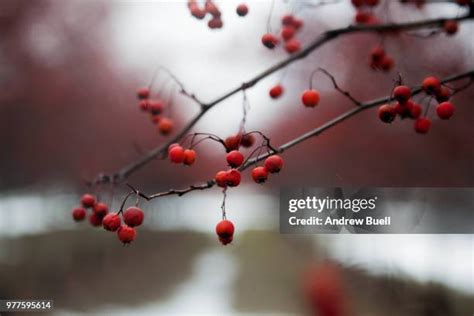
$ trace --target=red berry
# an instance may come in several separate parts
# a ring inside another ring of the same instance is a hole
[[[244,155],[238,151],[236,150],[232,150],[234,151],[229,152],[226,157],[227,162],[231,168],[236,168],[243,164],[244,159]]]
[[[170,150],[175,147],[178,146],[180,146],[179,143],[171,143],[173,144],[169,145],[168,150],[168,155],[170,151]]]
[[[143,87],[139,89],[138,88],[137,95],[138,99],[145,99],[149,98],[150,94],[150,89],[147,87]]]
[[[185,151],[184,149],[184,158],[183,163],[186,165],[191,165],[195,162],[196,158],[196,153],[194,150],[190,149],[186,149]]]
[[[86,208],[93,207],[96,201],[95,197],[93,195],[89,194],[84,194],[81,199],[81,204]]]
[[[99,216],[95,213],[93,213],[89,215],[89,222],[92,226],[97,227],[102,225],[102,223],[103,217]]]
[[[277,44],[278,46],[279,41],[277,37],[274,35],[270,33],[267,33],[262,36],[261,40],[264,46],[270,49],[276,48],[275,47]]]
[[[393,58],[389,56],[385,55],[380,64],[380,68],[384,71],[387,72],[394,68],[395,63]]]
[[[141,225],[144,219],[144,214],[142,210],[140,208],[136,207],[128,207],[123,214],[123,219],[126,224],[131,227],[133,227]]]
[[[122,225],[118,228],[117,233],[118,237],[121,242],[125,244],[132,242],[135,239],[136,235],[136,230],[133,228],[126,225]]]
[[[312,89],[312,90],[305,90],[302,96],[302,103],[307,107],[314,107],[319,104],[320,98],[320,94],[317,90]]]
[[[431,120],[427,118],[418,118],[415,122],[414,128],[417,133],[426,134],[429,130],[431,126]]]
[[[238,4],[236,11],[238,15],[242,17],[247,15],[249,10],[247,5],[245,4],[240,4],[239,6]]]
[[[335,316],[350,315],[350,312],[347,307],[347,294],[345,291],[343,274],[339,266],[329,261],[327,261],[318,266],[310,267],[304,275],[304,287],[308,300],[308,302],[316,315],[325,316]]]
[[[243,134],[241,138],[241,145],[246,148],[252,147],[253,146],[255,142],[255,138],[253,134]]]
[[[408,101],[407,106],[409,111],[409,115],[412,119],[416,119],[420,117],[422,112],[422,107],[418,104],[412,101]]]
[[[226,147],[226,151],[229,152],[233,150],[238,150],[240,146],[241,142],[241,135],[239,134],[235,134],[237,135],[233,135],[226,138],[224,142]]]
[[[200,9],[197,5],[190,8],[191,15],[200,20],[204,18],[206,14],[206,11],[202,9]]]
[[[295,18],[294,17],[292,24],[291,24],[295,29],[297,32],[302,26],[303,28],[304,23],[303,20]]]
[[[264,183],[268,178],[268,172],[266,168],[261,166],[257,167],[256,167],[253,169],[251,174],[253,179],[256,183]]]
[[[168,153],[168,157],[171,162],[179,164],[179,163],[183,163],[183,162],[185,158],[185,153],[183,147],[179,146],[174,146],[173,148],[169,149]]]
[[[446,21],[443,26],[445,32],[449,35],[454,35],[458,30],[458,22],[453,20],[448,20],[450,21]]]
[[[84,220],[84,219],[86,215],[86,210],[82,207],[77,207],[79,208],[74,208],[72,212],[72,216],[75,221],[80,221]]]
[[[282,169],[284,161],[283,160],[279,155],[272,155],[265,159],[264,165],[267,171],[271,173],[277,173]]]
[[[376,64],[380,64],[385,56],[386,55],[385,50],[382,46],[378,46],[374,48],[373,48],[370,55],[371,59],[371,63],[372,62]]]
[[[366,24],[370,22],[373,17],[372,13],[360,10],[357,10],[355,18],[355,22],[359,24]]]
[[[139,107],[142,111],[146,111],[145,112],[149,110],[149,103],[147,99],[144,99],[139,101]]]
[[[277,85],[276,85],[270,89],[269,94],[271,98],[276,99],[280,97],[283,93],[283,87],[279,84]]]
[[[436,110],[438,117],[442,119],[449,119],[454,113],[454,111],[455,109],[453,104],[449,102],[444,102],[437,105]]]
[[[281,35],[284,40],[287,41],[293,38],[295,34],[296,31],[294,27],[292,26],[284,26],[281,31]]]
[[[225,171],[219,171],[215,176],[215,181],[218,186],[221,187],[225,188],[227,185],[226,180],[227,182],[227,172]]]
[[[448,87],[442,86],[441,87],[436,93],[436,100],[440,103],[444,102],[449,100],[451,96],[451,92]]]
[[[301,48],[301,44],[299,40],[293,38],[293,39],[288,40],[285,45],[285,50],[289,53],[291,54],[296,52],[300,50]]]
[[[158,115],[162,113],[163,111],[164,106],[162,102],[158,100],[149,100],[148,103],[148,108],[151,113],[155,115]]]
[[[158,127],[159,132],[163,135],[167,135],[170,134],[173,128],[173,121],[170,119],[165,117],[159,120]]]
[[[440,90],[441,86],[440,80],[437,77],[431,76],[424,79],[422,85],[423,90],[428,94],[435,94]]]
[[[394,89],[393,93],[394,97],[399,103],[404,104],[410,99],[412,93],[410,88],[402,85],[403,86],[398,86]]]
[[[215,17],[208,21],[208,27],[211,29],[219,29],[223,27],[223,23],[221,18],[219,17]]]
[[[241,174],[238,170],[234,169],[233,169],[226,171],[226,175],[225,177],[227,186],[231,187],[235,187],[239,185],[241,181]]]
[[[293,15],[289,14],[288,15],[284,15],[282,18],[281,23],[282,21],[282,25],[287,26],[292,26],[294,22],[294,18],[295,19]]]
[[[381,121],[385,123],[391,123],[395,118],[397,113],[394,107],[388,104],[386,104],[381,106],[380,106],[378,110],[378,116]]]
[[[100,217],[104,217],[108,212],[108,208],[107,204],[100,202],[98,203],[96,203],[93,208],[93,212],[98,216]]]
[[[109,231],[117,231],[121,225],[121,220],[120,216],[115,213],[112,213],[108,214],[104,217],[102,222],[104,229],[108,230]]]
[[[231,221],[227,220],[222,220],[217,224],[215,229],[217,234],[219,238],[225,239],[232,238],[234,234],[235,229],[233,224]]]
[[[213,1],[208,0],[205,3],[205,7],[206,11],[215,17],[220,17],[221,13],[217,6],[212,2]]]
[[[408,106],[406,105],[408,104],[402,104],[398,102],[397,102],[394,107],[397,114],[403,119],[408,117],[409,115],[410,117],[410,111]]]

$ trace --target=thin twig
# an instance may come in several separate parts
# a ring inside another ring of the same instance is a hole
[[[134,194],[138,194],[141,197],[148,201],[157,198],[172,195],[176,195],[181,196],[192,191],[197,190],[204,190],[212,187],[216,184],[214,180],[211,180],[207,182],[207,183],[199,185],[192,185],[187,188],[179,190],[175,189],[171,189],[167,191],[154,194],[150,195],[146,195],[146,194],[142,192],[137,190],[136,188],[131,185],[127,183],[126,185],[131,189],[133,190]]]
[[[331,79],[332,82],[335,89],[342,94],[351,100],[355,105],[359,106],[363,105],[361,104],[363,103],[353,97],[349,92],[340,88],[337,83],[334,76],[327,71],[326,69],[319,67],[318,69]]]

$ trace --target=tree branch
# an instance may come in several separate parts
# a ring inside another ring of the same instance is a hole
[[[116,183],[124,181],[130,174],[142,167],[159,155],[165,153],[170,144],[177,142],[190,131],[208,110],[237,93],[255,86],[261,80],[294,62],[304,58],[317,49],[326,43],[339,37],[338,36],[359,33],[383,33],[399,31],[406,31],[434,27],[441,27],[446,21],[451,20],[462,21],[474,18],[474,13],[471,9],[468,15],[457,17],[432,19],[415,22],[403,23],[398,24],[394,23],[378,25],[351,25],[347,27],[328,31],[321,34],[302,50],[292,55],[264,71],[248,81],[233,89],[212,101],[208,103],[201,102],[193,95],[186,92],[180,84],[181,92],[188,96],[201,105],[201,111],[185,125],[180,132],[165,143],[151,150],[135,161],[127,165],[112,175],[101,175],[95,179],[92,183],[106,182],[110,181]],[[354,114],[365,108],[362,105]]]
[[[248,160],[239,168],[240,172],[244,170],[274,154],[282,153],[288,149],[293,147],[313,137],[315,137],[334,126],[339,124],[361,112],[371,108],[385,104],[394,100],[393,96],[390,96],[363,103],[358,106],[349,110],[327,122],[291,140],[275,149]],[[181,196],[187,193],[197,190],[203,190],[211,188],[215,185],[215,180],[210,180],[205,183],[198,185],[193,185],[181,190],[172,189],[168,191],[157,193],[149,196],[142,193],[135,189],[131,185],[127,184],[136,193],[138,193],[147,200],[151,200],[157,198],[170,195],[176,195]],[[469,78],[469,83],[474,80],[474,69],[460,74],[445,78],[441,82],[443,84]],[[414,96],[422,92],[422,88],[419,86],[412,89],[412,95]],[[462,87],[467,87],[470,85],[465,85]]]

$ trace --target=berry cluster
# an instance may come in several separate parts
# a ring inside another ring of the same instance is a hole
[[[245,162],[245,157],[243,153],[239,151],[240,147],[249,148],[253,146],[255,142],[255,137],[252,133],[260,133],[265,141],[251,153],[248,158],[251,158],[253,154],[265,148],[275,151],[269,144],[269,140],[259,132],[253,132],[249,133],[239,133],[228,137],[224,140],[213,134],[203,133],[197,133],[186,136],[182,143],[185,144],[189,136],[192,136],[191,144],[188,149],[177,143],[171,144],[168,149],[168,158],[170,162],[178,164],[182,163],[189,166],[193,164],[196,160],[197,153],[193,148],[203,141],[209,139],[221,143],[227,152],[226,157],[226,162],[230,168],[227,170],[222,170],[216,173],[214,179],[217,185],[223,188],[231,187],[235,187],[239,185],[241,181],[241,173],[239,169]],[[281,169],[283,165],[283,159],[277,155],[271,155],[265,161],[264,166],[257,167],[252,170],[252,177],[256,183],[262,183],[266,181],[269,173],[278,173]],[[196,136],[206,136],[197,141]]]
[[[244,157],[243,154],[237,151],[231,151],[226,157],[228,163],[231,168],[229,170],[216,172],[215,179],[217,185],[223,188],[234,187],[239,185],[241,181],[241,176],[240,172],[237,168],[241,166],[244,161]],[[258,166],[254,168],[251,173],[252,179],[257,183],[264,183],[268,178],[269,173],[278,173],[283,166],[283,160],[280,156],[276,155],[272,155],[265,159],[264,166]]]
[[[455,106],[449,101],[451,95],[451,91],[447,86],[443,86],[438,78],[432,76],[424,78],[422,85],[423,90],[430,98],[426,107],[424,116],[422,116],[423,109],[421,105],[415,102],[411,99],[412,95],[412,91],[409,87],[402,85],[395,87],[393,91],[393,97],[398,102],[394,105],[386,104],[378,108],[378,116],[381,121],[385,123],[391,123],[398,114],[402,119],[406,118],[410,118],[415,120],[414,128],[417,133],[426,134],[430,129],[432,122],[427,116],[430,104],[433,97],[438,103],[436,110],[437,116],[441,119],[448,120],[454,113]]]
[[[223,27],[222,15],[220,10],[215,2],[211,0],[206,0],[203,6],[200,6],[197,0],[188,0],[187,6],[192,16],[199,20],[203,20],[206,16],[206,15],[210,15],[211,17],[208,22],[208,27],[211,29],[219,29]],[[237,15],[243,17],[247,15],[249,11],[248,5],[242,3],[237,6],[236,11]]]
[[[150,114],[152,122],[156,125],[159,132],[164,136],[168,135],[172,132],[173,128],[173,120],[162,115],[165,108],[165,102],[161,100],[157,99],[151,99],[151,90],[147,86],[142,88],[138,89],[137,94],[139,101],[139,109]]]
[[[301,49],[301,44],[299,40],[295,36],[299,30],[303,27],[303,21],[289,14],[282,17],[281,22],[282,25],[280,33],[281,38],[285,44],[284,49],[290,54],[297,52]],[[270,49],[274,49],[280,42],[280,38],[276,35],[270,32],[263,34],[261,40],[263,45]]]
[[[74,208],[72,212],[72,216],[75,221],[79,222],[84,220],[87,212],[86,209],[92,209],[92,212],[89,216],[89,221],[92,226],[97,227],[102,226],[106,231],[117,232],[118,239],[123,243],[127,244],[133,241],[136,236],[136,231],[134,227],[139,226],[143,223],[144,215],[143,211],[136,206],[127,208],[124,212],[121,210],[117,213],[110,213],[107,204],[100,202],[98,202],[94,196],[90,194],[84,194],[81,199],[81,207]],[[122,217],[124,223],[122,225]]]
[[[381,70],[385,72],[388,72],[394,68],[395,62],[393,58],[388,54],[386,52],[384,48],[384,47],[379,45],[373,48],[370,54],[370,67],[375,70]]]
[[[179,164],[182,163],[189,166],[193,164],[196,160],[196,151],[190,148],[186,149],[183,148],[183,147],[176,143],[169,145],[168,152],[168,156],[169,160],[173,163]]]
[[[188,0],[188,8],[192,16],[200,20],[204,19],[208,13],[211,17],[208,22],[208,27],[211,29],[219,29],[223,27],[223,22],[221,18],[221,12],[217,5],[211,0],[206,0],[203,7],[200,7],[196,0]]]
[[[229,152],[234,150],[238,150],[240,147],[249,148],[253,146],[255,142],[255,137],[253,134],[249,133],[245,134],[246,133],[237,133],[237,134],[227,137],[224,141],[226,152]]]
[[[283,160],[280,156],[276,155],[272,155],[267,158],[266,159],[263,166],[259,166],[254,168],[252,171],[252,176],[253,180],[257,183],[265,183],[268,178],[268,174],[271,173],[277,173],[282,169],[283,165]]]
[[[97,201],[96,197],[90,194],[84,194],[81,198],[80,203],[81,201],[81,207],[74,208],[72,212],[72,216],[75,221],[80,221],[84,220],[87,214],[87,209],[91,209],[92,211],[88,218],[89,222],[92,226],[98,226],[102,225],[102,221],[104,217],[108,214],[108,207],[105,203]]]
[[[215,176],[215,180],[217,185],[223,188],[230,187],[234,187],[239,185],[241,181],[241,175],[240,171],[236,168],[240,167],[244,161],[244,155],[240,152],[236,150],[233,150],[226,154],[226,160],[231,169],[224,171],[219,171]]]
[[[372,25],[377,24],[380,22],[373,12],[373,8],[379,4],[379,0],[351,0],[352,4],[356,9],[356,14],[354,19],[357,24],[361,24]]]

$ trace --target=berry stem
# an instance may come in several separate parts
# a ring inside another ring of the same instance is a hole
[[[223,196],[223,200],[221,205],[222,215],[222,219],[225,220],[226,220],[226,207],[225,209],[227,194],[227,187],[222,190]]]
[[[246,92],[246,90],[241,91],[243,92],[243,116],[240,124],[239,131],[240,133],[244,133],[245,131],[245,124],[247,119],[247,115],[250,109],[250,106]]]
[[[427,105],[424,112],[424,117],[427,117],[429,112],[429,111],[433,98],[431,95],[427,103]]]
[[[268,15],[266,24],[267,32],[270,33],[272,32],[271,23],[271,21],[273,13],[275,2],[275,0],[271,0],[271,3],[269,13]]]
[[[125,196],[125,197],[121,204],[119,211],[117,214],[122,214],[123,212],[124,207],[126,203],[126,202],[131,195],[137,194],[137,196],[139,195],[139,191],[138,190],[134,190],[130,192]]]

